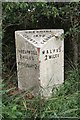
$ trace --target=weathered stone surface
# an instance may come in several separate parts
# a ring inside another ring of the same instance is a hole
[[[24,90],[30,90],[34,93],[32,94],[38,94],[39,90],[41,90],[42,95],[48,97],[46,96],[50,96],[52,92],[52,88],[55,86],[59,86],[58,85],[63,83],[64,81],[64,41],[62,37],[61,36],[63,32],[63,30],[61,29],[47,29],[43,30],[31,30],[17,31],[15,32],[16,44],[16,58],[17,62],[18,80],[18,85],[19,89]]]

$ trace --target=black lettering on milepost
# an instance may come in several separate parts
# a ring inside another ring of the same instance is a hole
[[[21,49],[17,51],[21,54],[24,54],[29,55],[27,54],[34,55],[38,55],[36,54],[38,53],[33,50],[28,49],[26,50],[24,49]]]
[[[38,64],[34,64],[23,62],[18,62],[18,65],[23,67],[26,68],[33,68],[37,70],[38,68],[39,70],[39,65]]]
[[[50,54],[49,59],[51,59],[51,55]]]
[[[47,60],[47,55],[45,55],[45,60]]]
[[[45,51],[42,51],[42,54],[45,54]]]
[[[52,54],[50,55],[46,55],[44,56],[44,60],[49,60],[59,58],[59,54]]]
[[[50,59],[55,59],[60,57],[61,47],[60,45],[58,48],[51,49],[47,49],[42,51],[42,54],[44,58],[44,60],[50,60],[48,59],[52,60]]]

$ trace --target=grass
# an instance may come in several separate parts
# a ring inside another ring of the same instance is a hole
[[[40,119],[45,118],[49,118],[72,117],[79,117],[80,115],[80,108],[78,103],[79,101],[79,97],[80,93],[78,89],[78,82],[79,77],[78,72],[79,71],[73,70],[65,73],[66,75],[65,81],[63,85],[61,85],[58,89],[57,88],[55,93],[53,89],[53,92],[52,97],[46,100],[44,98],[40,98],[40,96],[38,96],[34,98],[27,96],[26,92],[18,92],[18,91],[15,85],[11,84],[14,86],[10,88],[9,87],[10,83],[6,84],[4,79],[3,83],[3,88],[2,92],[3,96],[2,105],[2,113],[3,119],[11,118],[11,119],[15,118],[16,119],[23,120],[29,118],[35,119],[40,118]],[[11,79],[11,81],[15,81],[16,77],[13,76]]]
[[[80,115],[80,106],[79,108],[78,103],[80,92],[78,90],[78,77],[79,79],[78,72],[75,70],[72,71],[68,71],[66,74],[66,79],[63,85],[62,84],[59,88],[55,88],[56,90],[56,92],[55,93],[53,89],[53,92],[52,97],[46,100],[38,96],[34,98],[29,98],[26,94],[26,92],[18,92],[17,88],[16,86],[12,84],[13,86],[13,87],[8,83],[8,84],[3,81],[3,88],[2,92],[3,96],[2,103],[2,113],[3,119],[11,119],[16,118],[14,119],[24,120],[26,118],[30,118],[34,119],[34,120],[38,118],[38,117],[42,119],[43,118],[50,118],[67,117],[79,117]],[[11,79],[11,81],[16,81],[14,75]],[[11,88],[8,87],[11,86]],[[6,81],[8,82],[8,80]]]
[[[57,117],[76,117],[80,116],[78,114],[79,111],[78,106],[79,108],[78,103],[78,94],[79,96],[78,87],[78,73],[75,71],[70,71],[69,70],[68,75],[66,79],[64,84],[59,87],[59,90],[58,88],[55,94],[53,92],[53,96],[45,102],[45,106],[43,112],[41,113],[42,117],[50,117],[48,118]]]

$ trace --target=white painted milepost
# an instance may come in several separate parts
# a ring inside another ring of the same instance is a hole
[[[39,90],[41,93],[41,95],[45,96],[43,97],[47,97],[51,96],[53,87],[62,84],[64,81],[64,40],[62,36],[62,35],[64,32],[64,30],[62,29],[43,29],[39,30],[27,30],[17,31],[15,32],[16,50],[17,71],[18,79],[18,85],[19,89],[24,90],[32,91],[32,94],[36,95],[39,94]]]

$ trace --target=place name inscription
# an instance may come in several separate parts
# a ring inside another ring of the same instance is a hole
[[[42,55],[44,55],[44,60],[49,60],[50,59],[57,58],[61,55],[59,54],[61,51],[61,45],[59,48],[55,49],[44,50],[42,51]]]
[[[30,68],[39,69],[39,66],[38,65],[33,63],[34,59],[37,54],[38,53],[33,50],[29,50],[21,49],[19,51],[18,49],[20,61],[18,63],[19,66],[24,66],[22,67]],[[26,63],[26,59],[28,62],[29,63]],[[30,63],[30,61],[31,61],[31,62]]]
[[[31,60],[33,61],[35,56],[36,54],[37,56],[37,52],[33,51],[35,50],[29,50],[21,49],[17,51],[21,54],[19,54],[20,59]]]
[[[28,68],[30,68],[39,69],[39,65],[35,64],[31,64],[24,62],[18,62],[18,65]]]
[[[44,33],[53,32],[50,30],[45,30],[41,31],[43,30],[36,31],[32,30],[34,31],[27,31],[24,33]]]
[[[29,50],[21,49],[17,51],[22,54],[26,54],[37,55],[37,54],[38,53],[33,50]]]
[[[37,45],[38,43],[39,42],[34,39],[33,38],[34,38],[37,37],[35,38],[42,37],[44,39],[39,43],[43,44],[49,40],[50,39],[54,37],[55,36],[57,40],[58,36],[53,35],[55,34],[50,34],[50,35],[46,37],[46,35],[44,34],[36,34],[32,36],[34,37],[32,38],[27,35],[28,34],[23,34],[23,37],[28,38],[26,39],[33,43]]]
[[[19,51],[18,49],[20,61],[19,60],[18,65],[23,66],[28,68],[32,68],[39,69],[39,66],[36,64],[34,64],[33,60],[34,62],[36,55],[37,57],[37,52],[33,51],[35,50],[30,50],[20,49]],[[47,49],[42,51],[42,54],[44,57],[45,62],[47,60],[56,59],[54,58],[59,58],[60,56],[60,54],[59,54],[61,51],[61,45],[59,48],[51,49]],[[25,62],[28,61],[28,63]],[[31,62],[30,63],[30,61],[31,61]]]

